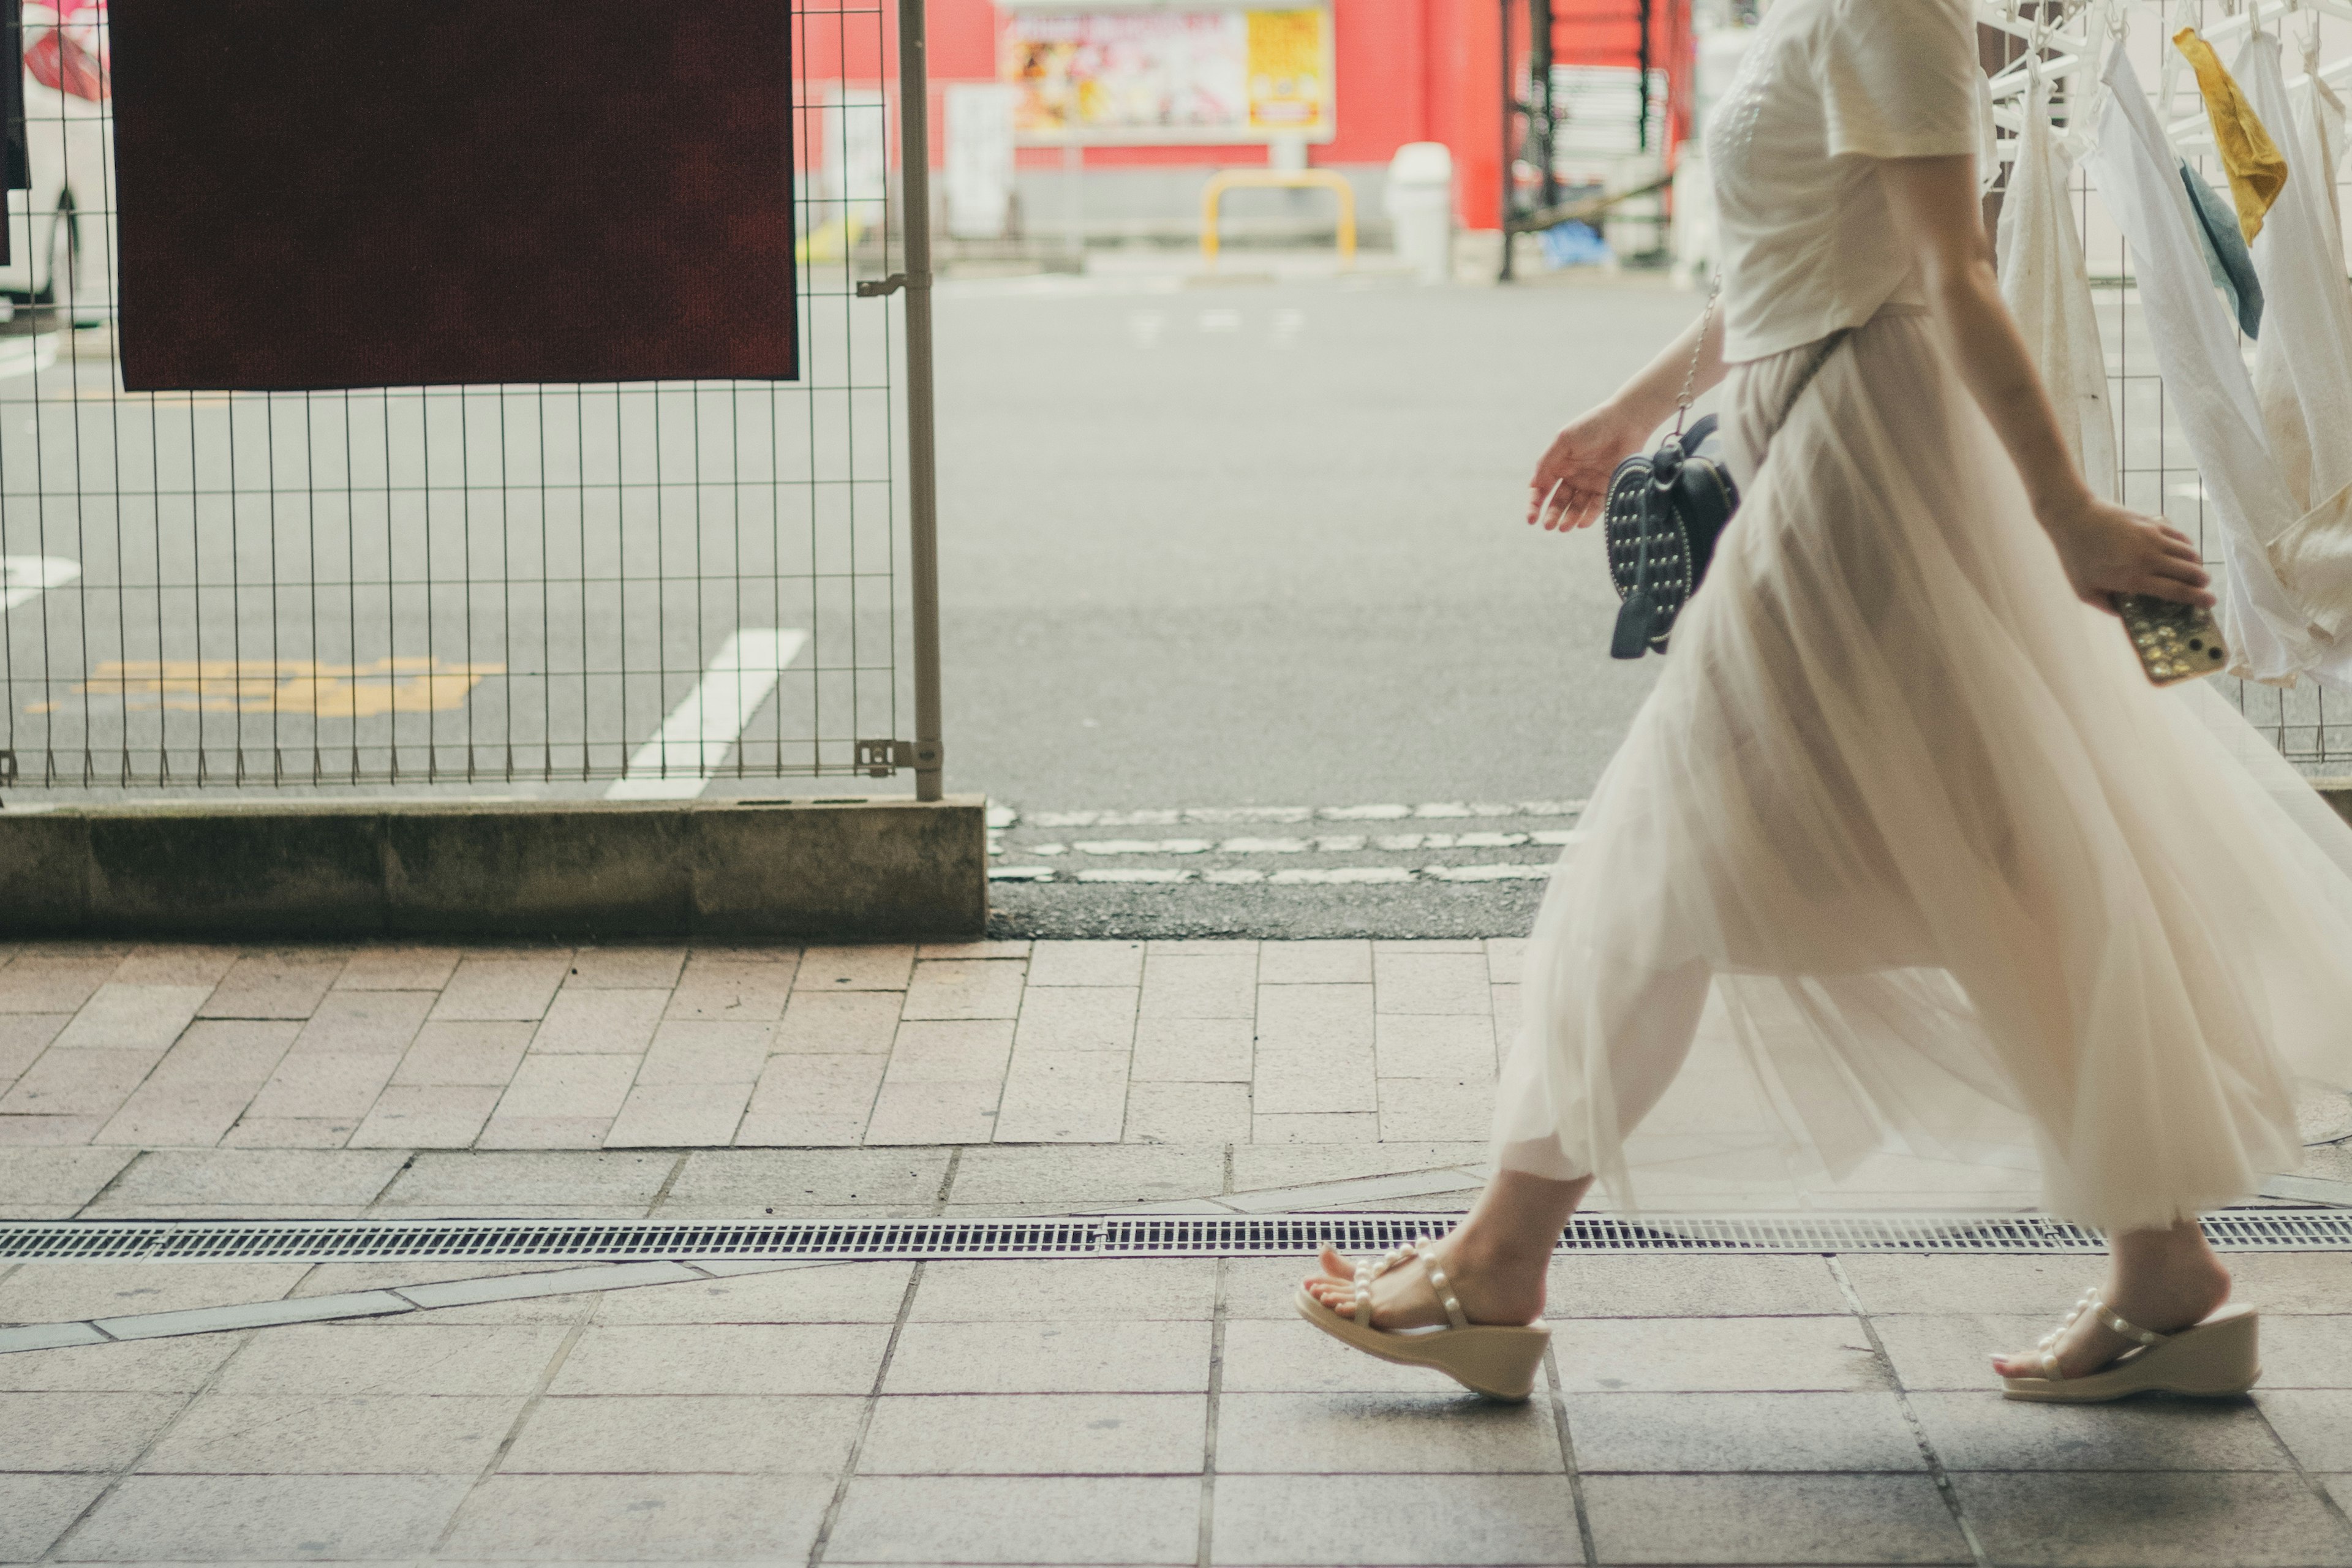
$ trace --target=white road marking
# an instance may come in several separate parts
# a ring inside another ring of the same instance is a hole
[[[1138,347],[1147,349],[1156,347],[1160,340],[1166,322],[1165,315],[1158,311],[1137,311],[1129,316],[1129,331]]]
[[[1549,865],[1485,864],[1453,867],[1427,867],[1422,868],[1422,875],[1432,879],[1451,882],[1469,882],[1507,880],[1532,880],[1549,879],[1555,868]]]
[[[634,754],[624,775],[608,787],[604,798],[614,800],[681,799],[698,797],[735,745],[751,719],[774,689],[782,673],[806,643],[808,634],[798,629],[746,628],[730,635],[697,686],[666,720],[656,735]]]
[[[1158,840],[1119,839],[1078,842],[1074,847],[1079,853],[1100,856],[1137,854],[1196,854],[1207,852],[1214,847],[1206,839],[1171,839]]]
[[[1055,868],[1032,866],[992,868],[990,880],[1048,883],[1068,880],[1085,883],[1129,883],[1301,886],[1316,885],[1392,884],[1417,881],[1471,882],[1544,880],[1556,870],[1552,864],[1486,864],[1451,867],[1351,867],[1319,868],[1296,868],[1269,872],[1249,868],[1195,869],[1134,868],[1082,870],[1073,874],[1058,872]]]
[[[27,555],[0,556],[0,615],[30,601],[47,590],[66,585],[80,577],[79,563],[64,558]]]
[[[1076,873],[1076,879],[1082,882],[1121,883],[1179,883],[1192,880],[1199,873],[1190,870],[1165,868],[1118,868],[1115,869],[1090,869]]]
[[[1294,343],[1305,326],[1307,318],[1303,311],[1296,309],[1286,309],[1275,311],[1272,326],[1272,338],[1276,347],[1286,347]]]
[[[1308,840],[1298,838],[1272,838],[1237,837],[1223,841],[1218,847],[1219,853],[1228,854],[1284,854],[1307,852],[1310,847]]]
[[[1295,868],[1277,871],[1267,879],[1274,885],[1314,885],[1402,882],[1412,880],[1413,873],[1410,868],[1398,867],[1356,867],[1322,869]]]
[[[1238,331],[1241,322],[1240,312],[1233,310],[1208,310],[1201,312],[1198,321],[1199,330],[1205,332],[1221,332]]]

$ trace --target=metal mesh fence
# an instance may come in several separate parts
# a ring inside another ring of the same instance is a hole
[[[692,795],[715,776],[830,775],[887,770],[907,757],[859,745],[911,731],[906,292],[877,289],[921,213],[899,202],[888,169],[895,110],[896,5],[812,0],[793,9],[802,381],[372,388],[311,393],[125,394],[115,362],[113,156],[104,9],[27,14],[26,128],[33,190],[10,194],[11,262],[0,277],[15,310],[0,331],[0,551],[6,574],[0,646],[0,780],[56,786],[399,784],[495,781],[611,781],[612,795]],[[47,47],[68,62],[47,85],[37,52]],[[629,310],[632,280],[612,279],[612,310]]]

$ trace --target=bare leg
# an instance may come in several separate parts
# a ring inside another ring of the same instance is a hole
[[[1466,1316],[1472,1322],[1517,1325],[1531,1322],[1542,1313],[1548,1265],[1564,1227],[1591,1184],[1591,1177],[1559,1182],[1507,1170],[1496,1173],[1444,1248],[1447,1275]],[[1444,1323],[1444,1314],[1422,1281],[1423,1268],[1415,1262],[1384,1274],[1372,1287],[1374,1327],[1393,1330]],[[1354,1300],[1353,1266],[1336,1250],[1326,1247],[1320,1260],[1325,1274],[1307,1280],[1306,1288],[1326,1305],[1341,1311],[1350,1310]]]
[[[2184,1222],[2167,1228],[2120,1233],[2111,1237],[2111,1262],[2102,1297],[2115,1314],[2152,1332],[2168,1333],[2190,1326],[2221,1306],[2228,1298],[2231,1278],[2195,1222]],[[2063,1376],[2074,1377],[2095,1371],[2132,1347],[2132,1342],[2086,1316],[2063,1334],[2054,1347]],[[1993,1357],[1995,1368],[2002,1376],[2043,1376],[2039,1352]]]

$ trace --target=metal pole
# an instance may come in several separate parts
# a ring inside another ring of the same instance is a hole
[[[918,800],[941,799],[943,751],[941,738],[930,224],[925,0],[898,0],[902,184],[906,209],[904,261],[910,521],[910,559],[915,688],[915,765]]]
[[[1502,251],[1498,282],[1513,281],[1512,246],[1514,138],[1513,117],[1517,111],[1511,57],[1511,19],[1515,0],[1500,0],[1501,117],[1500,221]]]

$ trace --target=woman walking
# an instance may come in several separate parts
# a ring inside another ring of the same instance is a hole
[[[2352,1077],[2352,835],[2215,692],[2150,686],[2109,603],[2119,593],[2210,605],[2207,576],[2183,534],[2093,494],[2079,475],[1996,284],[1976,193],[1976,31],[1968,0],[1778,0],[1707,132],[1724,263],[1720,303],[1609,401],[1563,428],[1536,469],[1529,521],[1565,530],[1591,521],[1615,467],[1668,417],[1694,358],[1701,387],[1728,378],[1724,422],[1742,507],[1677,624],[1663,676],[1599,784],[1549,888],[1526,955],[1525,1026],[1501,1075],[1495,1178],[1448,1239],[1359,1266],[1328,1251],[1297,1303],[1317,1325],[1376,1354],[1433,1365],[1500,1397],[1524,1396],[1542,1350],[1544,1270],[1562,1227],[1596,1178],[1633,1201],[1626,1139],[1671,1083],[1706,1013],[1721,1019],[1813,1151],[1966,1159],[2021,1120],[2038,1148],[2046,1207],[2112,1237],[2106,1279],[2040,1349],[1994,1359],[2013,1397],[2100,1400],[2150,1387],[2234,1394],[2258,1375],[2252,1321],[2195,1221],[2298,1161],[2294,1080]]]

